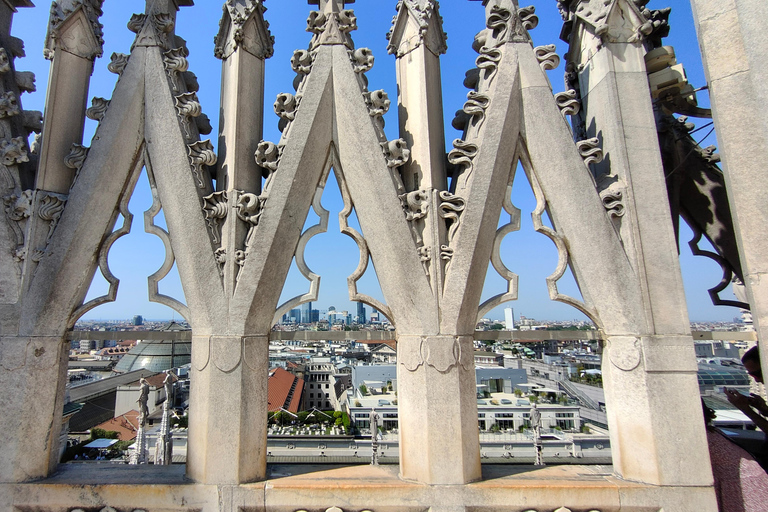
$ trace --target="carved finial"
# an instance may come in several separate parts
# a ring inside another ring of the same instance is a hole
[[[86,59],[92,60],[103,55],[103,33],[100,18],[103,14],[102,10],[103,0],[60,0],[51,4],[50,20],[44,52],[46,58],[52,59],[56,50],[62,50]],[[88,31],[81,31],[82,26],[91,27]],[[77,17],[86,22],[78,24]]]
[[[309,5],[319,5],[319,10],[311,12],[307,20],[307,31],[314,34],[310,46],[311,50],[323,45],[338,45],[342,44],[353,50],[354,46],[349,33],[357,29],[357,21],[353,10],[344,9],[346,3],[354,3],[347,0],[309,0]]]
[[[447,36],[443,29],[443,20],[439,13],[439,3],[435,0],[403,0],[398,3],[397,14],[394,18],[392,26],[387,36],[389,41],[388,52],[396,55],[399,59],[424,44],[433,54],[438,55],[447,52]],[[408,21],[413,20],[414,24]]]
[[[261,0],[228,0],[223,7],[223,14],[219,27],[219,31],[214,40],[215,45],[214,53],[217,58],[226,59],[240,48],[260,59],[270,58],[274,52],[274,39],[269,30],[269,23],[265,21],[264,16],[266,9],[263,5]]]

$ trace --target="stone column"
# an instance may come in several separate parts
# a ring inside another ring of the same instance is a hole
[[[103,0],[64,0],[57,3],[52,10],[49,30],[46,43],[45,55],[52,63],[49,77],[43,134],[40,151],[40,162],[38,174],[37,188],[60,194],[68,194],[76,170],[65,166],[64,159],[71,151],[73,144],[82,144],[88,91],[95,59],[103,54],[103,40],[99,21]]]
[[[187,475],[198,482],[223,485],[245,483],[264,479],[266,475],[266,435],[267,409],[266,404],[268,371],[268,336],[219,336],[193,335],[189,439],[187,465]]]
[[[265,61],[273,52],[271,37],[262,15],[265,9],[259,0],[240,0],[227,3],[217,39],[215,53],[222,61],[222,81],[218,157],[217,194],[225,194],[230,211],[236,212],[242,196],[248,193],[258,197],[262,192],[262,168],[258,166],[254,157],[263,135],[264,75]],[[223,265],[225,286],[229,296],[233,294],[241,266],[233,255],[238,251],[247,250],[244,246],[251,226],[236,215],[228,215],[223,221],[221,246],[229,256]]]
[[[398,387],[400,442],[400,471],[403,478],[431,484],[454,485],[481,479],[477,415],[473,336],[424,336],[398,335]]]
[[[765,37],[768,27],[768,6],[762,0],[691,0],[709,90],[728,194],[754,325],[760,339],[762,367],[768,369],[768,256],[768,212],[766,208],[765,163],[768,159],[768,120],[759,114],[768,102],[768,42]]]
[[[5,411],[0,418],[0,426],[5,438],[0,447],[0,455],[5,462],[0,467],[0,483],[22,482],[46,477],[54,470],[59,461],[59,438],[61,433],[68,354],[68,344],[59,336],[1,336],[0,341],[0,407]]]
[[[446,167],[440,63],[440,57],[447,49],[446,41],[447,37],[443,30],[438,4],[433,0],[406,0],[398,4],[398,11],[389,34],[388,52],[396,56],[400,135],[410,148],[410,158],[399,170],[406,193],[402,198],[405,204],[419,204],[423,210],[413,210],[411,227],[415,234],[421,256],[430,271],[430,281],[436,302],[442,290],[444,281],[441,254],[441,247],[447,244],[447,232],[444,221],[437,215],[430,214],[430,206],[434,210],[440,201],[438,193],[448,191]]]
[[[621,1],[617,5],[604,7],[604,26],[593,26],[589,18],[576,20],[570,39],[569,65],[579,70],[579,81],[588,136],[598,139],[581,145],[585,159],[592,155],[587,148],[601,147],[604,159],[587,160],[595,177],[598,192],[620,236],[640,292],[635,311],[624,314],[628,319],[638,312],[634,335],[627,335],[627,320],[610,315],[601,317],[606,338],[603,367],[615,472],[627,479],[658,485],[711,485],[711,474],[706,464],[708,454],[699,402],[695,359],[684,292],[644,60],[645,53],[643,27],[646,20],[633,3]],[[618,198],[624,207],[617,210],[611,201]],[[604,299],[592,296],[592,300],[598,303]]]

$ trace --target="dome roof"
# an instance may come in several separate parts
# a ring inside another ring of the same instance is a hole
[[[154,341],[149,340],[139,343],[123,356],[114,369],[115,372],[128,372],[143,369],[159,372],[191,363],[191,341],[174,341],[170,340]]]

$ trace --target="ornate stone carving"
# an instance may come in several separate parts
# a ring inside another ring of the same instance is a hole
[[[579,113],[581,108],[581,104],[578,98],[578,92],[573,89],[559,93],[554,96],[557,105],[563,116],[575,115]]]
[[[424,44],[430,51],[436,55],[444,54],[447,50],[447,36],[443,29],[442,18],[439,13],[439,3],[435,0],[431,0],[423,4],[413,0],[402,0],[397,4],[398,13],[393,19],[392,26],[387,36],[389,43],[387,49],[389,54],[395,54],[398,59]],[[415,34],[408,26],[409,20],[413,20],[418,28]],[[430,26],[435,26],[434,30],[430,32]]]
[[[449,152],[447,158],[450,164],[456,168],[455,175],[466,175],[467,178],[471,174],[473,166],[473,159],[476,155],[479,149],[479,147],[475,144],[470,142],[466,142],[460,139],[455,139],[453,142],[454,149]]]
[[[298,98],[292,94],[288,93],[280,93],[277,97],[275,103],[273,104],[274,112],[280,117],[280,121],[278,125],[279,130],[283,132],[290,122],[294,120],[299,103]]]
[[[449,224],[448,229],[448,244],[450,245],[460,225],[460,215],[464,210],[467,202],[462,198],[445,191],[440,191],[439,196],[441,201],[438,209],[440,217],[446,220]]]
[[[9,91],[4,93],[0,97],[0,118],[4,118],[11,117],[19,115],[21,111],[16,96],[13,92]]]
[[[365,100],[369,110],[370,117],[380,117],[387,113],[390,107],[391,103],[387,93],[383,90],[375,90],[377,91],[365,92],[364,94]]]
[[[257,226],[262,212],[265,199],[253,193],[238,192],[237,203],[235,209],[238,218],[252,226]]]
[[[39,111],[27,110],[22,111],[23,127],[30,132],[38,133],[39,134],[42,130],[43,114]]]
[[[400,196],[406,216],[406,220],[410,222],[421,219],[427,216],[430,204],[430,192],[427,190],[418,190]]]
[[[8,166],[16,165],[22,163],[28,162],[29,160],[28,154],[25,148],[26,144],[23,137],[0,140],[0,157],[3,165]]]
[[[270,58],[274,51],[274,39],[269,30],[269,25],[264,19],[263,14],[266,10],[261,1],[251,0],[228,0],[224,6],[224,15],[220,22],[219,31],[215,39],[214,55],[218,58],[225,59],[234,53],[238,48],[242,48],[260,59]]]
[[[16,237],[16,242],[17,248],[15,255],[18,262],[24,259],[24,251],[22,248],[25,243],[25,232],[23,222],[31,216],[34,196],[34,191],[30,190],[25,190],[18,194],[9,195],[3,198],[3,202],[5,206],[4,210],[10,226]]]
[[[10,72],[11,70],[10,60],[7,52],[4,48],[0,48],[0,74],[4,74]]]
[[[70,153],[64,158],[64,162],[65,166],[76,171],[72,184],[70,188],[74,187],[82,167],[87,157],[90,148],[76,143],[72,145]]]
[[[101,122],[109,106],[110,101],[106,99],[98,97],[94,97],[92,100],[92,106],[86,110],[86,115],[89,119]]]
[[[127,28],[132,32],[138,34],[142,29],[147,19],[147,15],[143,13],[134,13],[131,18],[127,24]]]
[[[486,22],[487,30],[478,35],[478,39],[476,39],[476,44],[481,44],[488,47],[498,47],[510,42],[530,42],[530,37],[527,31],[536,27],[538,23],[538,19],[534,13],[536,9],[532,6],[518,9],[514,14],[509,8],[498,5],[494,5],[488,14]]]
[[[354,71],[357,73],[364,73],[373,68],[375,58],[372,51],[368,48],[360,48],[350,52],[350,55],[353,63]]]
[[[314,34],[309,48],[315,50],[319,45],[332,45],[343,44],[351,50],[355,49],[349,33],[357,29],[356,18],[353,10],[340,10],[339,12],[327,11],[328,12],[314,11],[310,12],[307,22],[307,31]]]
[[[164,64],[165,68],[172,80],[174,91],[178,92],[179,90],[177,83],[179,79],[179,75],[187,71],[189,66],[187,58],[189,54],[187,48],[181,47],[164,52]]]
[[[387,166],[391,168],[399,167],[407,162],[410,158],[410,151],[405,140],[403,139],[398,139],[381,143],[382,148],[386,159],[387,159]]]
[[[600,146],[600,142],[599,138],[590,138],[577,143],[578,150],[584,161],[585,165],[589,166],[591,164],[601,163],[603,159],[603,152]]]
[[[611,217],[615,219],[621,217],[625,214],[624,195],[624,187],[616,176],[608,175],[604,175],[602,180],[599,181],[597,186],[599,194],[604,206]]]
[[[120,53],[113,53],[111,56],[111,62],[107,66],[109,71],[116,74],[121,76],[128,62],[130,56],[126,54]]]
[[[617,368],[623,371],[631,371],[639,367],[642,360],[642,349],[641,340],[636,337],[609,337],[606,341],[609,358],[612,364]]]
[[[21,92],[31,93],[37,91],[36,84],[36,78],[34,72],[22,71],[15,71],[15,81],[17,86]]]
[[[476,60],[476,65],[480,72],[478,76],[478,79],[483,81],[486,87],[490,85],[497,72],[498,64],[501,60],[502,54],[500,50],[483,46],[479,50],[479,54],[480,54]],[[479,88],[479,84],[475,86]]]
[[[413,339],[404,340],[398,347],[398,361],[408,372],[415,372],[423,365],[429,366],[442,373],[448,373],[458,366],[465,371],[471,371],[474,365],[473,350],[466,350],[462,348],[462,341],[465,346],[472,347],[472,342],[465,337],[440,335],[431,337],[423,336]]]
[[[243,266],[248,256],[250,255],[253,245],[257,227],[265,205],[267,200],[267,197],[241,191],[237,191],[237,197],[235,209],[236,214],[239,219],[248,224],[249,228],[245,241],[245,246],[244,251],[236,251],[235,256],[235,260],[239,266]]]
[[[193,119],[198,118],[202,113],[202,107],[198,100],[197,96],[194,92],[190,92],[179,95],[175,97],[175,105],[185,137],[188,140],[192,139],[194,134],[192,129]]]
[[[77,0],[70,2],[64,2],[64,6],[59,2],[55,1],[51,3],[49,30],[47,35],[44,53],[46,58],[52,59],[55,50],[60,49],[91,60],[102,56],[104,43],[102,26],[99,22],[102,11],[103,0]],[[90,29],[88,36],[67,37],[62,31],[67,29],[80,30],[80,24],[66,24],[74,16],[78,16],[79,12],[83,14]]]
[[[308,75],[311,70],[313,62],[313,55],[307,50],[300,49],[295,51],[291,59],[291,65],[293,70],[300,75]]]
[[[49,223],[49,230],[45,244],[47,246],[54,232],[67,201],[67,196],[50,192],[40,191],[38,197],[39,197],[38,208],[38,215],[40,219]]]
[[[164,34],[168,34],[172,32],[175,27],[175,22],[173,16],[167,13],[157,13],[152,16],[152,22],[154,26],[157,31]]]
[[[518,16],[520,17],[523,27],[527,30],[533,30],[538,26],[539,20],[535,13],[535,7],[531,5],[532,6],[523,7],[518,9]]]
[[[490,96],[476,91],[470,91],[467,95],[467,101],[464,105],[462,111],[468,117],[464,118],[469,122],[469,125],[465,125],[465,130],[469,126],[471,126],[477,130],[481,127],[486,116],[486,112],[491,100]]]
[[[556,69],[560,62],[560,58],[556,52],[556,46],[552,44],[553,45],[548,45],[536,47],[534,50],[535,55],[541,67],[544,71]]]
[[[198,188],[202,189],[206,188],[206,183],[204,179],[204,173],[203,166],[211,166],[215,165],[217,161],[217,157],[210,140],[196,142],[188,146],[188,154],[193,173],[196,180]]]
[[[203,207],[205,218],[212,236],[214,244],[221,245],[221,222],[227,217],[228,211],[227,191],[219,191],[205,197]]]
[[[269,171],[274,172],[278,169],[279,161],[281,154],[280,147],[273,143],[268,141],[263,141],[258,144],[255,154],[255,162],[261,167]]]

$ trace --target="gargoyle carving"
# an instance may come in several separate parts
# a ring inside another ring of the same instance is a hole
[[[372,91],[364,93],[365,100],[369,108],[369,114],[373,117],[382,116],[387,113],[390,107],[391,103],[387,93],[383,90]]]
[[[36,78],[34,72],[22,71],[16,71],[15,76],[15,81],[17,86],[21,92],[31,93],[37,91],[36,84]]]
[[[7,139],[0,141],[0,153],[3,165],[9,166],[30,161],[25,147],[26,145],[23,137],[16,137],[18,138]]]
[[[387,166],[391,168],[399,167],[407,162],[410,158],[410,151],[405,140],[403,139],[398,139],[381,143],[382,148],[387,161]]]
[[[400,196],[406,216],[406,220],[411,221],[415,221],[423,218],[427,216],[430,204],[430,194],[428,190],[417,190]]]
[[[280,121],[278,125],[279,130],[283,132],[291,121],[295,119],[296,114],[299,102],[298,98],[292,94],[288,93],[279,93],[273,106],[273,107],[276,114],[280,117]]]
[[[372,69],[374,62],[374,56],[372,51],[368,48],[360,48],[350,52],[350,53],[354,68],[355,73],[364,73]]]
[[[313,62],[312,54],[306,50],[301,49],[295,51],[291,59],[291,65],[293,70],[300,75],[308,75],[311,70]]]
[[[258,144],[255,154],[255,161],[259,166],[272,172],[276,171],[279,165],[280,153],[280,148],[274,143],[267,141],[263,141]]]
[[[11,71],[10,60],[8,54],[4,48],[0,48],[0,74],[4,74]]]
[[[0,118],[5,118],[14,116],[19,115],[21,111],[15,94],[9,90],[0,96]]]

